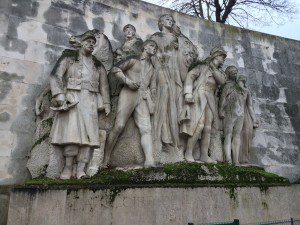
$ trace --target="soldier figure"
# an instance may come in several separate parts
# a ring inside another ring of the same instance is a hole
[[[206,59],[204,64],[200,64],[194,67],[187,75],[184,85],[184,95],[187,106],[182,114],[187,114],[184,121],[181,121],[180,132],[189,135],[185,155],[185,159],[188,161],[194,161],[193,152],[194,147],[198,140],[201,139],[200,148],[200,161],[210,163],[214,163],[215,161],[209,157],[208,152],[210,141],[212,126],[217,130],[219,129],[218,119],[217,121],[218,113],[216,105],[215,94],[219,85],[225,84],[225,75],[221,70],[227,55],[223,48],[213,48],[209,57]]]
[[[141,38],[137,37],[136,33],[136,29],[133,25],[129,24],[128,24],[124,26],[123,30],[125,37],[126,40],[122,47],[117,49],[115,53],[115,57],[116,63],[120,63],[118,62],[122,61],[131,56],[139,56],[142,52],[142,48],[143,42]]]
[[[76,172],[76,177],[79,179],[86,176],[85,169],[86,165],[89,161],[91,148],[95,148],[99,147],[99,135],[98,108],[105,109],[106,115],[110,114],[110,105],[109,88],[107,78],[106,71],[102,64],[92,54],[96,41],[93,31],[88,31],[79,37],[79,42],[75,46],[80,50],[65,50],[53,69],[50,78],[50,83],[52,95],[56,103],[56,107],[52,107],[56,112],[51,132],[52,144],[64,147],[63,154],[65,158],[65,165],[60,177],[62,179],[71,179],[74,161],[76,156],[77,165]]]

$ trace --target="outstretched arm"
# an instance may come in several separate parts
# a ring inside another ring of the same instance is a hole
[[[125,85],[126,83],[126,77],[124,73],[126,71],[133,67],[135,63],[135,59],[130,59],[123,62],[122,62],[116,66],[113,67],[110,72],[112,74],[118,78],[118,80],[122,81]]]

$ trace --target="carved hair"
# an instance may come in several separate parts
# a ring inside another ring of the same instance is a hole
[[[124,33],[126,29],[129,28],[131,28],[136,34],[136,28],[131,24],[127,24],[127,26],[126,24],[123,28]]]
[[[173,22],[173,27],[175,23],[175,21],[172,15],[170,14],[165,14],[161,16],[158,21],[158,26],[160,31],[162,31],[164,24],[164,20],[167,16],[168,17],[172,18]]]
[[[232,73],[232,71],[235,71],[233,70],[238,71],[236,67],[234,66],[228,66],[225,71],[225,74],[228,75]]]

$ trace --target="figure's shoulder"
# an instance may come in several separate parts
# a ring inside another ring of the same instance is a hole
[[[67,59],[77,60],[79,56],[79,52],[78,50],[66,49],[65,49],[62,53],[59,60],[69,60]]]
[[[153,36],[155,38],[158,37],[162,37],[165,35],[161,32],[157,32],[153,34],[152,34],[150,38],[150,40]]]
[[[105,68],[103,64],[97,59],[98,58],[93,55],[92,57],[94,65],[97,67],[95,68],[101,68],[101,67]]]
[[[116,64],[117,67],[125,63],[130,63],[134,64],[139,61],[140,61],[139,57],[137,56],[129,56],[127,57],[123,60]]]
[[[208,65],[205,61],[199,60],[197,60],[191,64],[188,69],[189,72],[193,70],[201,70],[208,67]]]

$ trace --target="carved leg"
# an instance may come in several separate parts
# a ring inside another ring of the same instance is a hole
[[[153,147],[151,134],[144,134],[146,135],[142,135],[141,140],[141,144],[144,151],[145,156],[145,160],[144,165],[146,167],[154,167],[155,165],[153,155]]]
[[[225,161],[225,162],[230,163],[232,163],[232,159],[231,150],[232,146],[231,144],[232,140],[232,136],[233,128],[235,121],[231,116],[227,116],[226,114],[224,121],[225,120],[224,134],[225,138],[224,143]]]
[[[193,155],[193,150],[195,145],[201,136],[202,130],[203,132],[204,124],[204,116],[202,116],[198,123],[198,124],[193,135],[194,136],[189,137],[187,143],[187,148],[185,152],[185,159],[188,161],[193,162],[195,161]]]
[[[64,148],[64,152],[63,154],[65,157],[65,165],[63,170],[60,176],[60,179],[70,179],[72,175],[73,164],[74,156],[76,156],[77,155],[79,150],[78,146],[74,145],[69,145]]]
[[[114,126],[109,135],[107,140],[106,149],[105,147],[103,166],[106,167],[109,163],[111,154],[120,134],[121,134],[125,126],[135,107],[135,96],[131,96],[131,98],[127,98],[129,97],[125,95],[123,95],[127,93],[124,93],[120,95],[118,103],[118,106],[116,118]]]
[[[235,126],[233,130],[232,150],[233,154],[233,161],[235,165],[239,165],[239,154],[241,146],[241,133],[243,125],[244,119],[244,117],[239,117],[236,122]]]
[[[77,162],[78,160],[76,174],[77,179],[86,178],[87,176],[85,172],[85,167],[86,165],[89,161],[91,148],[89,146],[85,146],[80,148],[79,153],[77,156]]]
[[[200,148],[200,160],[207,163],[216,163],[216,161],[212,159],[208,156],[208,150],[210,142],[211,130],[213,119],[213,115],[211,110],[209,106],[207,105],[206,104],[205,111],[205,119],[204,128],[202,134]]]
[[[151,126],[150,115],[148,107],[146,101],[142,100],[136,107],[134,113],[134,119],[137,126],[140,132],[141,136],[141,145],[145,155],[145,159],[144,166],[147,167],[151,167],[155,166],[153,155],[153,145],[151,131]]]

